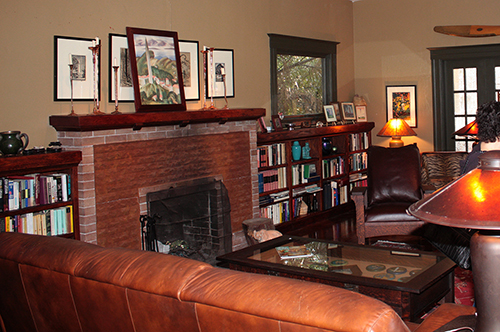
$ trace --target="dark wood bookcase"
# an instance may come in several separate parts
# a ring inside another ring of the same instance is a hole
[[[374,127],[374,122],[358,122],[360,123],[314,128],[303,128],[290,131],[279,131],[268,133],[259,133],[257,141],[259,164],[259,192],[261,216],[268,217],[272,214],[276,229],[284,233],[296,230],[323,219],[331,219],[336,215],[344,212],[351,205],[350,192],[355,185],[363,185],[366,180],[366,150],[371,144],[371,131]],[[309,145],[309,159],[294,160],[292,156],[292,147],[295,141],[302,147]],[[316,169],[315,176],[304,178],[311,169]],[[343,195],[338,199],[332,199],[335,193]],[[325,145],[335,147],[325,150],[322,145],[326,141]],[[304,207],[301,212],[298,206]]]
[[[60,152],[21,156],[0,157],[0,179],[9,178],[22,177],[28,175],[37,174],[51,176],[57,174],[65,174],[69,175],[70,198],[66,201],[59,201],[54,203],[40,204],[28,207],[11,210],[4,208],[0,215],[0,219],[5,220],[6,217],[11,217],[39,212],[47,210],[57,209],[72,206],[73,222],[73,232],[68,232],[58,236],[68,237],[80,240],[79,221],[78,196],[78,172],[77,168],[82,159],[81,151],[68,151]],[[4,195],[3,199],[9,199]]]

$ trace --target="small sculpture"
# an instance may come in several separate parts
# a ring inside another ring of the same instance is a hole
[[[306,142],[304,147],[302,147],[302,158],[305,159],[311,159],[310,154],[310,150],[311,150],[309,146],[309,144],[310,143]]]

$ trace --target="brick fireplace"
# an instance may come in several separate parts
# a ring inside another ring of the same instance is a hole
[[[52,116],[49,121],[56,129],[64,150],[82,150],[83,159],[79,167],[79,212],[81,240],[109,247],[120,247],[140,249],[141,245],[139,217],[147,212],[146,193],[172,187],[177,183],[210,176],[221,178],[228,191],[231,207],[231,226],[233,249],[237,249],[246,245],[242,229],[242,221],[259,216],[258,197],[256,135],[256,120],[266,113],[263,109],[175,112],[91,116]]]

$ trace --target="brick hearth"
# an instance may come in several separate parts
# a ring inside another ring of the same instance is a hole
[[[81,240],[109,247],[114,246],[139,249],[141,245],[139,215],[144,212],[144,188],[162,188],[180,181],[209,176],[221,176],[228,190],[231,206],[231,225],[233,237],[233,250],[246,246],[241,223],[247,219],[257,217],[259,213],[258,202],[258,182],[257,177],[256,120],[228,121],[222,124],[216,123],[192,123],[182,127],[178,125],[151,126],[136,130],[132,128],[75,131],[58,129],[58,137],[65,150],[82,150],[83,160],[79,167],[79,196]]]

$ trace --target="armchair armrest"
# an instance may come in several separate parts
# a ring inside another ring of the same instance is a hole
[[[423,197],[424,198],[428,197],[430,195],[437,190],[436,189],[434,186],[430,185],[423,185],[422,188],[424,192]]]
[[[367,187],[354,187],[351,192],[351,199],[355,202],[356,218],[356,231],[358,240],[358,244],[365,244],[365,230],[364,226],[365,220],[365,208],[367,205],[367,195],[366,197]]]

